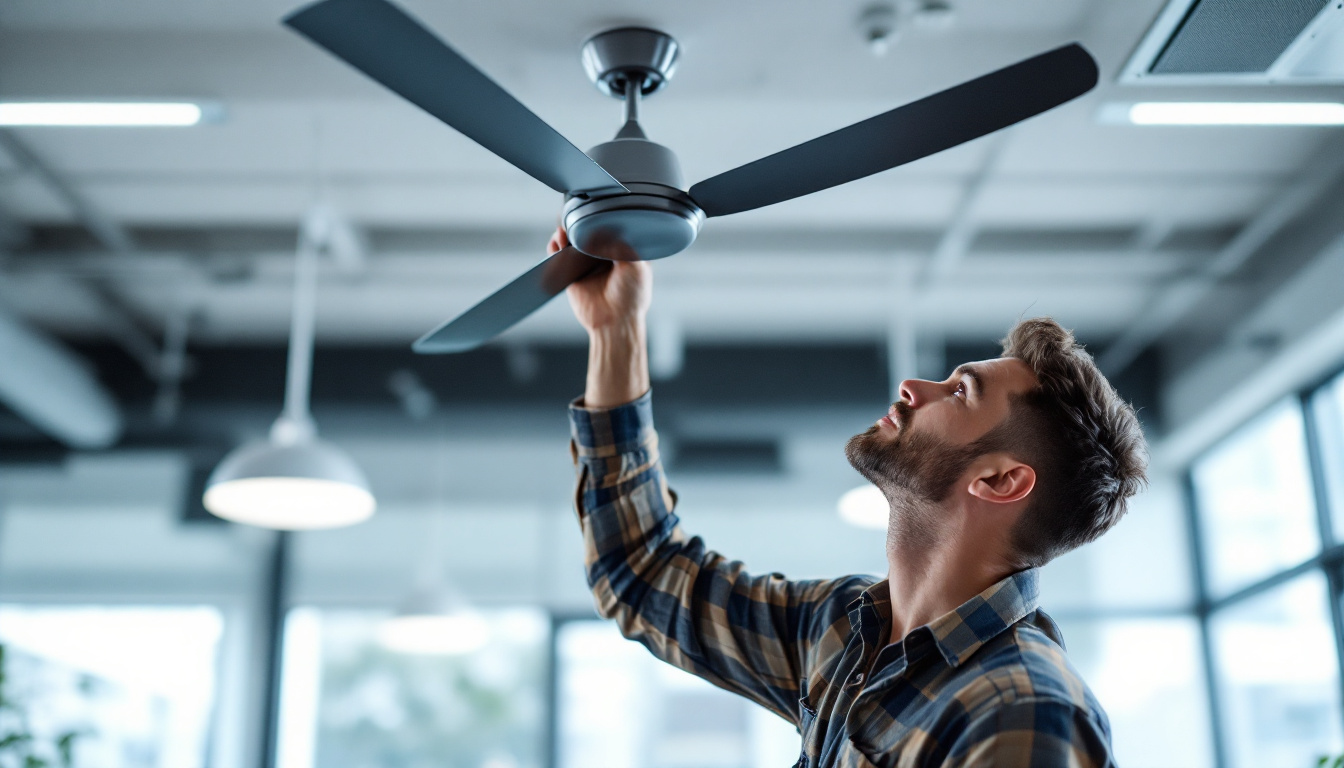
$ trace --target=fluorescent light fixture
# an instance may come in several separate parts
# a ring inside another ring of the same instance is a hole
[[[200,123],[205,113],[200,104],[187,102],[0,102],[0,126],[118,126],[127,127],[142,126],[191,126]]]
[[[842,495],[839,501],[837,510],[841,518],[846,522],[857,527],[873,529],[887,529],[890,506],[883,493],[874,485],[868,484],[849,491]]]
[[[1344,104],[1332,102],[1140,102],[1128,106],[1127,121],[1136,125],[1196,125],[1215,126],[1220,125],[1337,126],[1344,125]]]
[[[456,655],[474,652],[487,644],[489,637],[489,627],[484,618],[474,612],[464,611],[454,613],[399,615],[387,620],[378,629],[378,640],[383,647],[398,653],[425,655]]]

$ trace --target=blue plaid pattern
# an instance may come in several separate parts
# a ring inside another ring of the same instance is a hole
[[[614,409],[587,409],[577,402],[571,406],[572,448],[579,476],[576,501],[585,542],[587,575],[600,614],[616,621],[625,636],[643,643],[656,657],[750,699],[798,725],[803,740],[798,766],[848,768],[982,767],[1007,768],[1113,768],[1108,721],[1102,709],[1066,657],[1057,625],[1038,608],[1038,572],[1033,569],[1011,575],[947,614],[892,643],[889,637],[891,615],[887,583],[865,576],[791,582],[779,574],[753,575],[684,533],[673,510],[675,503],[659,458],[650,394],[634,402]]]

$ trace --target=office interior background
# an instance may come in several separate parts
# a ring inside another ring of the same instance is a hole
[[[0,126],[0,420],[0,643],[6,651],[0,726],[34,733],[29,749],[55,759],[64,734],[77,767],[182,768],[445,766],[480,768],[762,767],[792,765],[800,746],[792,725],[654,660],[594,616],[574,513],[566,406],[584,387],[585,339],[562,296],[484,349],[454,356],[414,356],[410,342],[539,261],[561,197],[279,25],[295,4],[281,0],[6,0],[0,7],[0,106],[23,102],[183,102],[201,108],[191,126]],[[882,522],[863,515],[861,479],[844,461],[843,442],[884,413],[899,379],[944,376],[955,363],[997,355],[996,341],[1018,317],[1050,314],[1074,330],[1141,415],[1152,449],[1151,484],[1112,533],[1044,568],[1042,606],[1061,623],[1070,655],[1110,715],[1118,763],[1131,768],[1303,768],[1344,753],[1344,605],[1344,126],[1344,9],[1334,1],[1123,0],[901,0],[895,3],[404,0],[407,8],[581,148],[610,139],[621,105],[592,88],[577,55],[587,35],[626,22],[664,28],[683,46],[675,80],[642,107],[646,132],[678,152],[688,180],[703,178],[1067,42],[1081,41],[1100,62],[1101,84],[1085,97],[986,138],[826,192],[712,222],[691,250],[656,264],[651,338],[656,416],[685,527],[753,570],[809,578],[885,571]],[[285,533],[219,520],[200,501],[209,474],[234,448],[266,436],[284,401],[297,241],[314,221],[339,236],[318,258],[311,409],[321,437],[349,455],[367,477],[378,512],[357,526]],[[428,592],[451,628],[408,648],[387,627]],[[1201,102],[1242,105],[1200,113]]]

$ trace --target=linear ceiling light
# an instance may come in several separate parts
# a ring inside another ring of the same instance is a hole
[[[1139,102],[1128,108],[1128,121],[1137,125],[1290,125],[1321,126],[1344,125],[1344,104],[1331,102]]]
[[[0,102],[0,126],[192,126],[201,122],[204,112],[200,104],[185,102],[175,103],[165,102]]]

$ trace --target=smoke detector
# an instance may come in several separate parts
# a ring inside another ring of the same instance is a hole
[[[859,26],[865,42],[873,55],[879,57],[884,56],[899,37],[899,17],[896,7],[886,4],[877,4],[869,7],[862,12],[859,19]]]
[[[947,30],[955,24],[955,13],[951,4],[945,0],[900,0],[896,5],[881,3],[867,7],[860,15],[858,24],[865,42],[874,56],[884,56],[897,41],[903,28],[908,25],[920,30],[935,32]]]

